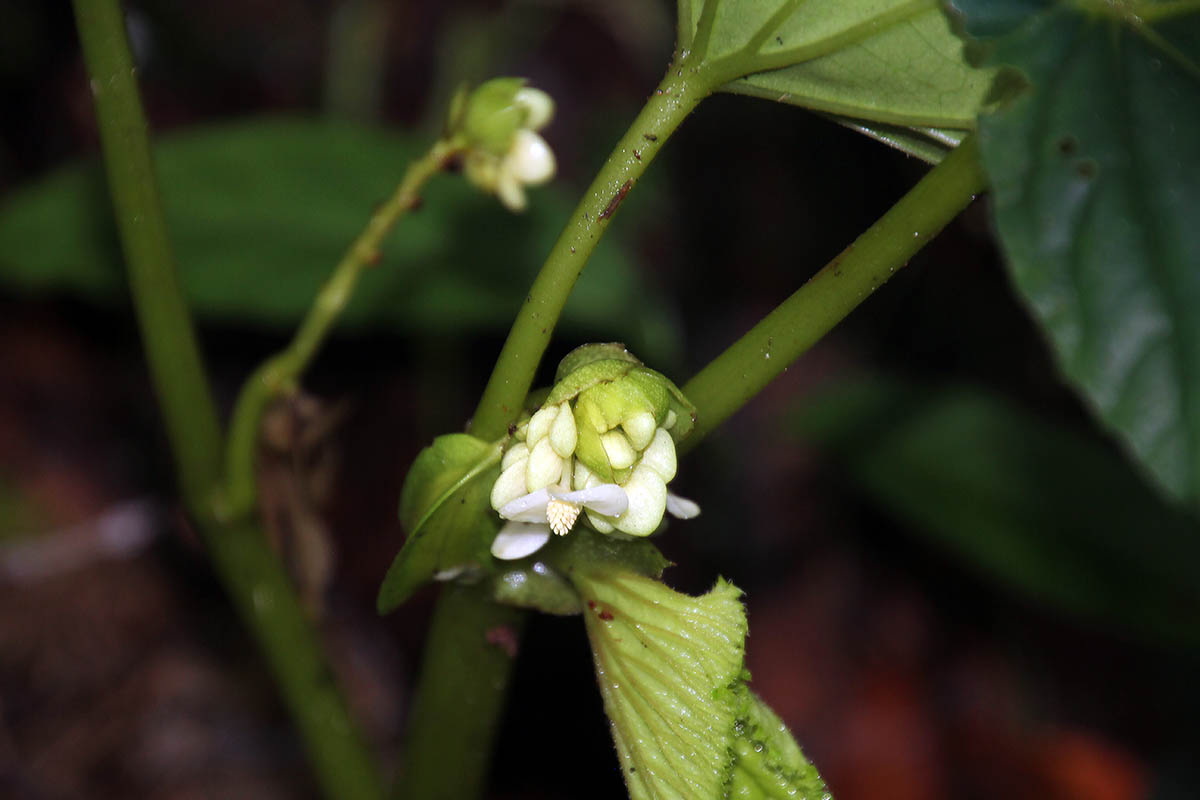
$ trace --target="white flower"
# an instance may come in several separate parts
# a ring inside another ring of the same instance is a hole
[[[499,509],[500,517],[509,520],[494,540],[491,551],[496,558],[506,560],[523,558],[540,548],[549,540],[550,534],[565,535],[570,531],[584,508],[606,515],[617,516],[626,511],[629,503],[625,491],[615,484],[602,484],[589,488],[573,491],[556,488],[543,488],[512,500]]]
[[[493,141],[491,128],[479,131],[480,135],[487,133],[487,144],[472,146],[466,157],[465,170],[467,177],[483,190],[494,193],[509,210],[519,212],[527,207],[525,187],[546,183],[556,172],[556,163],[553,152],[547,143],[537,132],[547,124],[553,115],[554,103],[548,94],[533,88],[521,87],[514,92],[504,106],[497,109],[495,126],[504,131],[499,146]],[[503,127],[509,123],[507,114],[515,108],[519,114],[521,121],[515,129]]]
[[[491,547],[492,556],[502,560],[520,559],[540,549],[549,539],[551,534],[567,535],[583,511],[587,511],[590,523],[596,528],[594,514],[620,521],[628,513],[640,518],[648,516],[646,509],[636,509],[633,504],[639,501],[636,494],[632,499],[625,489],[614,484],[599,484],[582,490],[568,491],[556,488],[543,488],[512,500],[499,510],[500,516],[508,521],[498,534]],[[676,518],[691,519],[700,513],[699,505],[690,500],[666,492],[665,510]],[[659,509],[655,527],[661,522],[662,513]]]

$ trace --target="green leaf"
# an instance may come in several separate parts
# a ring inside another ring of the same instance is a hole
[[[951,32],[946,16],[934,0],[708,0],[717,5],[705,59],[730,75],[727,91],[789,103],[833,115],[846,125],[930,161],[940,160],[939,145],[928,138],[928,127],[968,131],[988,98],[994,79],[993,71],[974,68],[964,60],[962,41]],[[705,0],[691,0],[693,32],[699,28]],[[890,126],[876,135],[875,126]],[[945,138],[962,138],[960,132]],[[917,130],[900,132],[908,126]]]
[[[628,790],[633,800],[721,798],[731,770],[730,738],[737,719],[730,691],[741,680],[746,622],[738,588],[721,580],[710,592],[696,599],[676,592],[658,581],[631,572],[579,568],[572,577],[586,605],[584,616],[594,655],[597,675]]]
[[[345,123],[282,119],[252,119],[164,136],[154,150],[164,203],[188,303],[201,318],[291,328],[300,320],[337,261],[367,221],[374,206],[391,194],[409,162],[429,146],[428,140]],[[435,178],[425,193],[423,206],[388,239],[380,266],[366,273],[340,324],[353,328],[386,326],[400,331],[458,335],[505,329],[571,210],[571,192],[552,186],[534,190],[528,212],[514,216],[455,176]],[[122,262],[99,164],[71,165],[8,196],[0,210],[0,282],[29,291],[73,291],[104,302],[124,301]],[[670,358],[678,348],[677,334],[660,320],[664,299],[647,288],[616,233],[618,245],[601,247],[565,309],[564,324],[576,331],[619,335],[647,353]]]
[[[400,520],[407,533],[405,544],[394,560],[381,587],[377,602],[379,613],[387,613],[400,605],[438,571],[477,568],[490,562],[489,548],[499,528],[499,521],[488,505],[491,487],[499,475],[500,443],[489,443],[465,434],[447,434],[439,437],[419,454],[406,477],[400,500]]]
[[[973,563],[977,569],[1026,594],[1078,617],[1148,638],[1190,645],[1200,644],[1200,581],[1200,531],[1195,520],[1164,502],[1108,443],[1024,412],[976,389],[921,391],[879,380],[842,386],[807,400],[796,424],[805,437],[824,446],[858,487],[913,530]]]
[[[817,770],[807,759],[782,721],[758,696],[745,687],[740,687],[736,693],[740,707],[733,741],[734,765],[726,797],[741,800],[829,800],[831,796]]]
[[[1200,502],[1200,220],[1200,8],[1196,3],[1063,3],[1029,0],[954,0],[968,31],[986,46],[991,64],[1012,66],[1023,72],[1033,88],[1005,109],[981,119],[981,149],[993,190],[995,219],[1014,282],[1048,332],[1063,372],[1168,493],[1194,505]]]

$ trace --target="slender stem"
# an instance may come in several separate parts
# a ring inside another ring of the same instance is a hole
[[[74,0],[75,15],[92,90],[115,217],[127,265],[128,280],[151,375],[171,445],[181,491],[190,512],[202,514],[220,473],[221,431],[190,315],[179,285],[160,201],[148,139],[147,126],[140,100],[122,14],[117,0]]]
[[[119,0],[74,0],[75,14],[94,97],[114,209],[128,268],[129,281],[149,366],[168,432],[184,499],[204,538],[216,570],[247,625],[256,636],[308,748],[316,774],[327,796],[352,800],[377,800],[383,793],[370,756],[354,730],[344,704],[330,677],[315,637],[292,588],[260,529],[247,525],[228,527],[215,520],[211,500],[221,472],[221,430],[196,342],[189,311],[180,291],[158,194],[147,134]]]
[[[246,381],[235,406],[226,454],[226,488],[219,513],[226,518],[237,518],[252,512],[256,502],[255,468],[259,425],[269,402],[281,392],[294,389],[299,377],[308,366],[339,316],[348,304],[361,274],[378,261],[383,240],[403,215],[419,203],[419,191],[429,179],[443,169],[460,145],[439,139],[425,156],[411,164],[395,192],[372,216],[364,230],[352,244],[318,294],[310,311],[287,348],[264,362]]]
[[[693,65],[691,57],[670,66],[667,75],[603,165],[546,260],[516,318],[474,415],[470,432],[489,441],[503,435],[508,424],[517,416],[568,296],[626,193],[633,187],[669,137],[693,109],[711,90],[708,74]]]
[[[310,764],[325,797],[335,800],[381,800],[386,796],[380,772],[349,711],[325,659],[322,646],[289,579],[259,525],[249,520],[227,523],[211,520],[202,521],[201,529],[214,566],[243,621],[255,637],[267,661],[279,691],[306,746]]]
[[[967,138],[872,226],[797,291],[687,383],[682,390],[698,410],[697,426],[683,444],[687,450],[750,400],[900,268],[987,186],[974,135]]]
[[[401,796],[408,800],[468,800],[483,794],[515,654],[527,614],[519,609],[493,604],[474,587],[447,585],[438,600],[424,652],[420,684],[408,728]]]

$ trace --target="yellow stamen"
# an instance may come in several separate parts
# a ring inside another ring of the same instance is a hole
[[[581,509],[580,505],[557,499],[550,499],[546,507],[547,520],[553,532],[558,535],[563,536],[569,532],[580,515]]]

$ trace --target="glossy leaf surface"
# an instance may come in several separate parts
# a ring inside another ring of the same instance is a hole
[[[987,46],[991,64],[1017,67],[1033,87],[1008,107],[981,120],[981,149],[993,188],[995,220],[1015,284],[1048,333],[1063,372],[1169,494],[1195,505],[1200,502],[1200,224],[1200,7],[1187,3],[1074,4],[1029,0],[955,0],[969,33]]]

